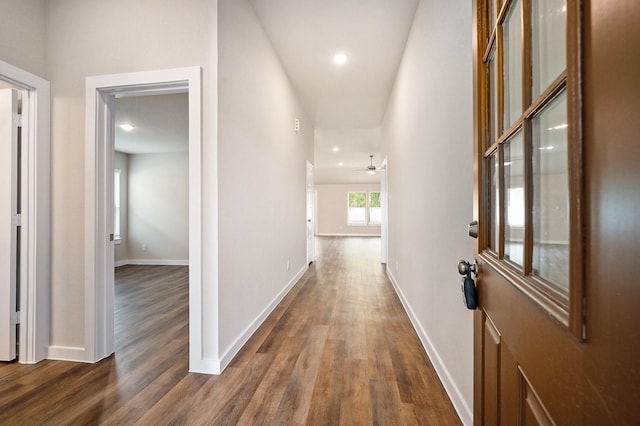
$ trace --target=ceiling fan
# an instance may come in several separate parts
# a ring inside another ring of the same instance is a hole
[[[380,171],[380,167],[375,167],[377,166],[373,165],[373,154],[371,154],[370,156],[369,154],[370,160],[370,165],[369,165],[364,168],[355,169],[352,171],[366,171],[372,174],[377,171]]]

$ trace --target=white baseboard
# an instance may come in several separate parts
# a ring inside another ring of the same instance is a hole
[[[114,266],[117,267],[127,265],[147,265],[170,266],[189,266],[189,260],[163,259],[127,259],[114,262]]]
[[[189,372],[194,373],[217,375],[221,374],[220,361],[212,359],[190,359],[189,366]]]
[[[84,347],[75,347],[53,346],[48,346],[48,352],[47,359],[64,361],[68,361],[88,363],[93,363],[93,360],[89,360],[86,351]]]
[[[379,234],[364,234],[348,233],[344,234],[330,233],[317,233],[314,235],[322,237],[381,237],[381,235]]]
[[[225,352],[220,358],[219,365],[219,373],[212,373],[215,374],[220,374],[229,364],[241,349],[269,315],[302,277],[309,267],[306,264],[289,282],[262,312],[258,316],[250,325],[235,341]]]
[[[408,315],[417,334],[449,397],[461,420],[464,425],[473,425],[473,413],[471,408],[456,385],[438,352],[431,341],[404,295],[391,271],[387,267],[386,272],[404,308]]]

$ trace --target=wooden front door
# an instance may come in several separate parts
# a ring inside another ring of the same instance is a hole
[[[475,140],[476,164],[474,212],[479,222],[476,257],[479,267],[477,280],[479,303],[474,322],[474,419],[476,424],[640,424],[640,281],[636,265],[640,256],[640,140],[636,124],[640,122],[640,4],[637,0],[475,0],[474,58]]]

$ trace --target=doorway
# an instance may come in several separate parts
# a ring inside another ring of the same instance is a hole
[[[19,341],[17,337],[19,330],[18,316],[20,297],[20,282],[22,246],[21,242],[22,230],[19,218],[21,213],[21,187],[22,181],[21,158],[21,125],[20,121],[21,105],[20,92],[13,88],[0,88],[0,207],[0,252],[4,253],[0,258],[0,361],[13,361],[17,356]]]
[[[306,247],[307,247],[306,251],[307,255],[306,260],[308,265],[310,265],[314,262],[315,256],[315,197],[314,174],[313,166],[308,160],[306,163]]]
[[[386,156],[381,163],[381,171],[380,175],[381,179],[380,197],[381,205],[381,253],[380,260],[382,264],[387,264],[388,254],[388,203],[389,199],[388,194],[388,185],[387,160]]]
[[[1,201],[5,217],[1,222],[7,237],[3,239],[3,253],[9,253],[2,267],[0,285],[4,306],[0,308],[3,346],[8,350],[5,358],[10,359],[17,357],[20,363],[35,363],[46,358],[49,343],[50,245],[49,203],[50,163],[49,126],[50,119],[49,82],[0,60],[0,85],[6,92],[14,105],[8,112],[12,117],[7,119],[9,140],[14,139],[13,143],[2,144],[9,151],[1,153],[4,161],[2,183],[5,199]],[[17,103],[19,97],[21,105],[18,112]],[[16,341],[21,342],[16,350]]]
[[[114,135],[115,99],[120,98],[164,94],[187,93],[189,109],[188,128],[189,238],[189,362],[191,371],[202,369],[202,260],[202,221],[201,172],[202,131],[201,114],[201,69],[197,67],[89,77],[87,81],[86,141],[86,177],[85,242],[86,247],[85,264],[85,357],[87,362],[95,362],[114,353],[114,232],[113,209],[108,207],[113,205]]]
[[[188,332],[187,328],[188,304],[188,263],[189,228],[188,195],[188,94],[182,93],[116,98],[114,105],[114,197],[113,201],[114,223],[114,274],[115,280],[114,313],[115,335],[114,350],[118,359],[136,346],[135,352],[154,351],[154,339],[140,340],[141,336],[158,337],[172,320],[181,324],[183,347],[178,348],[184,359],[180,365],[187,365]],[[175,291],[181,297],[171,297]],[[155,351],[163,349],[155,345]],[[179,316],[170,315],[179,312]]]

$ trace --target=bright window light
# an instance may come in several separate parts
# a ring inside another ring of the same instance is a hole
[[[123,130],[128,132],[133,130],[134,128],[134,126],[130,124],[126,123],[125,124],[121,124],[120,127]]]

